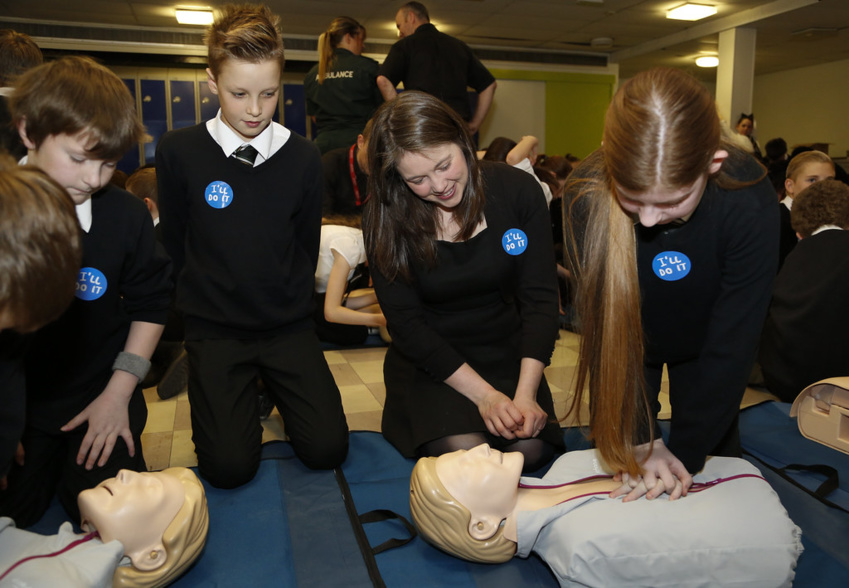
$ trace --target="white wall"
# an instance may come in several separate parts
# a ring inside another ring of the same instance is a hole
[[[517,80],[498,80],[493,103],[480,131],[479,144],[481,148],[486,148],[495,137],[502,136],[510,138],[518,142],[524,135],[535,135],[540,141],[538,152],[545,153],[545,110],[546,106],[545,95],[545,82]]]
[[[791,149],[796,144],[818,142],[830,143],[829,154],[834,158],[845,158],[849,149],[849,59],[755,77],[753,109],[757,123],[757,136],[762,148],[771,138],[784,137]]]

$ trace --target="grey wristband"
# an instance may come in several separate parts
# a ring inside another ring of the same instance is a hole
[[[151,366],[151,362],[147,359],[132,353],[122,351],[118,355],[113,363],[112,370],[119,370],[124,371],[136,376],[141,382],[147,374]]]

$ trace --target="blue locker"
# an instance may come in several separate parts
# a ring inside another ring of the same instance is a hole
[[[186,81],[170,80],[171,102],[171,111],[172,129],[182,128],[195,125],[197,121],[196,117],[195,94],[195,81]]]
[[[165,86],[165,80],[140,80],[142,111],[142,121],[146,127],[148,134],[152,136],[152,141],[144,145],[144,163],[150,163],[155,160],[155,152],[158,141],[167,130],[167,108]]]

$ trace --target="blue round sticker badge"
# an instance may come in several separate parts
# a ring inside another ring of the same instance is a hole
[[[231,204],[233,200],[233,191],[228,183],[221,181],[213,181],[205,188],[205,197],[208,205],[214,208],[221,209],[225,208]]]
[[[507,253],[514,256],[522,254],[527,249],[528,241],[526,234],[521,229],[515,228],[511,228],[506,231],[502,237],[502,246]]]
[[[75,296],[79,299],[87,301],[92,301],[98,299],[106,292],[108,284],[104,274],[95,268],[89,267],[82,267],[79,271],[76,287]]]
[[[667,251],[659,254],[655,257],[652,263],[652,268],[655,274],[661,279],[665,281],[677,281],[687,276],[691,269],[691,264],[689,259],[685,254],[675,251]]]

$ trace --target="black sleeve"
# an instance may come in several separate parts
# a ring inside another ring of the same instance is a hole
[[[676,395],[668,447],[692,473],[700,470],[708,453],[718,444],[734,422],[748,380],[768,306],[777,265],[778,239],[778,211],[774,204],[775,195],[767,179],[753,186],[739,191],[734,197],[748,200],[752,206],[732,208],[729,217],[721,228],[724,247],[720,290],[711,310],[707,334],[698,359],[697,375],[693,380],[693,387],[687,394]]]

